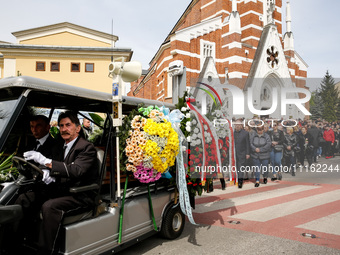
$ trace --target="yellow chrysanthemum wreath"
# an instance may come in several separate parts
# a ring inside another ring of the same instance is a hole
[[[135,116],[132,121],[128,139],[126,141],[127,145],[125,151],[128,158],[127,170],[134,172],[134,176],[142,182],[151,182],[159,179],[161,174],[167,171],[167,169],[175,164],[175,160],[179,149],[179,144],[177,132],[172,127],[170,122],[166,120],[163,113],[158,108],[154,109],[150,107],[148,108],[140,108],[138,112],[142,112],[143,116],[139,115]]]

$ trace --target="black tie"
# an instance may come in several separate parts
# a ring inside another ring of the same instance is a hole
[[[63,148],[63,158],[64,160],[66,156],[65,153],[67,146],[68,145],[64,145]]]
[[[37,139],[35,149],[33,150],[37,151],[40,145],[39,139],[38,141]]]

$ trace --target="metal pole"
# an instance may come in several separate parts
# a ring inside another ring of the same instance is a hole
[[[129,69],[124,75],[124,66],[125,66],[123,57],[117,59],[114,61],[118,61],[120,59],[121,62],[113,62],[109,65],[110,76],[111,74],[113,78],[112,90],[113,112],[113,127],[116,127],[116,162],[117,170],[116,168],[117,174],[117,196],[118,204],[121,205],[121,197],[120,176],[120,164],[119,141],[119,129],[122,125],[122,95],[125,90],[123,86],[123,80],[126,82],[131,82],[138,79],[141,76],[142,70],[141,64],[137,62],[133,63],[129,63]]]
[[[117,133],[116,140],[116,152],[117,170],[117,197],[119,207],[121,204],[121,195],[120,178],[120,155],[119,150],[120,152],[119,145],[119,139],[118,135],[119,131],[119,127],[116,127],[116,135]]]
[[[111,163],[110,166],[110,172],[111,170],[110,179],[110,188],[111,202],[115,203],[116,201],[116,196],[115,179],[115,175],[114,177],[115,169],[113,163]],[[110,162],[114,162],[114,151],[116,150],[115,146],[116,147],[114,143],[113,138],[114,136],[115,138],[116,134],[112,135],[112,134],[109,136],[110,140]],[[115,132],[114,130],[111,131]],[[111,125],[113,124],[111,123],[110,123]],[[114,128],[113,126],[112,129]]]
[[[121,197],[120,176],[120,167],[119,146],[119,128],[122,124],[122,85],[123,87],[121,75],[120,73],[113,78],[112,92],[113,98],[113,126],[116,127],[116,157],[117,185],[117,198],[118,204],[120,207],[121,203]]]
[[[125,181],[123,196],[123,198],[120,210],[119,221],[118,238],[118,244],[120,244],[122,239],[123,222],[124,211],[125,199],[127,187],[128,181],[128,176],[127,174]]]

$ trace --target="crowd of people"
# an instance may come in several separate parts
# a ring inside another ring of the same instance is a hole
[[[255,175],[255,187],[259,187],[260,183],[260,175],[263,174],[263,183],[266,184],[269,174],[271,173],[271,181],[282,180],[282,172],[288,172],[295,176],[296,171],[301,167],[310,169],[313,163],[317,163],[320,157],[324,157],[327,159],[333,158],[335,154],[340,152],[339,144],[340,138],[340,121],[330,123],[322,119],[314,120],[282,121],[265,120],[267,119],[247,121],[243,119],[239,119],[233,121],[236,153],[236,167],[238,174],[238,187],[242,188],[244,180],[250,178],[250,173]]]

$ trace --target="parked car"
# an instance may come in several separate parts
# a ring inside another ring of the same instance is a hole
[[[70,192],[81,192],[91,189],[97,192],[96,206],[85,212],[75,215],[69,215],[64,218],[63,227],[59,237],[62,244],[59,250],[59,254],[111,254],[159,232],[164,238],[173,239],[181,235],[185,222],[185,217],[176,201],[175,194],[175,187],[166,180],[150,185],[153,210],[157,231],[150,216],[150,211],[147,186],[140,183],[122,172],[119,179],[116,178],[118,169],[116,169],[116,132],[112,124],[112,94],[99,92],[30,77],[21,76],[0,79],[0,151],[8,155],[15,153],[17,156],[13,157],[13,162],[19,171],[19,175],[15,181],[0,184],[0,249],[4,244],[2,242],[7,230],[22,218],[22,207],[14,203],[19,195],[41,182],[41,170],[18,155],[32,137],[29,127],[29,116],[33,113],[42,113],[49,116],[51,121],[56,113],[66,109],[77,111],[80,117],[85,117],[90,119],[94,128],[100,131],[95,143],[98,159],[100,180],[95,182],[91,185],[70,190]],[[123,114],[127,114],[139,104],[165,106],[173,109],[175,105],[130,97],[123,97]],[[122,194],[117,194],[118,185],[122,185],[125,179],[129,177],[129,184],[127,189],[124,210],[121,243],[118,243],[119,231],[119,220]],[[97,123],[90,113],[95,113],[103,118],[103,123]],[[34,250],[34,243],[28,246],[27,254]],[[38,233],[30,233],[34,235]]]

